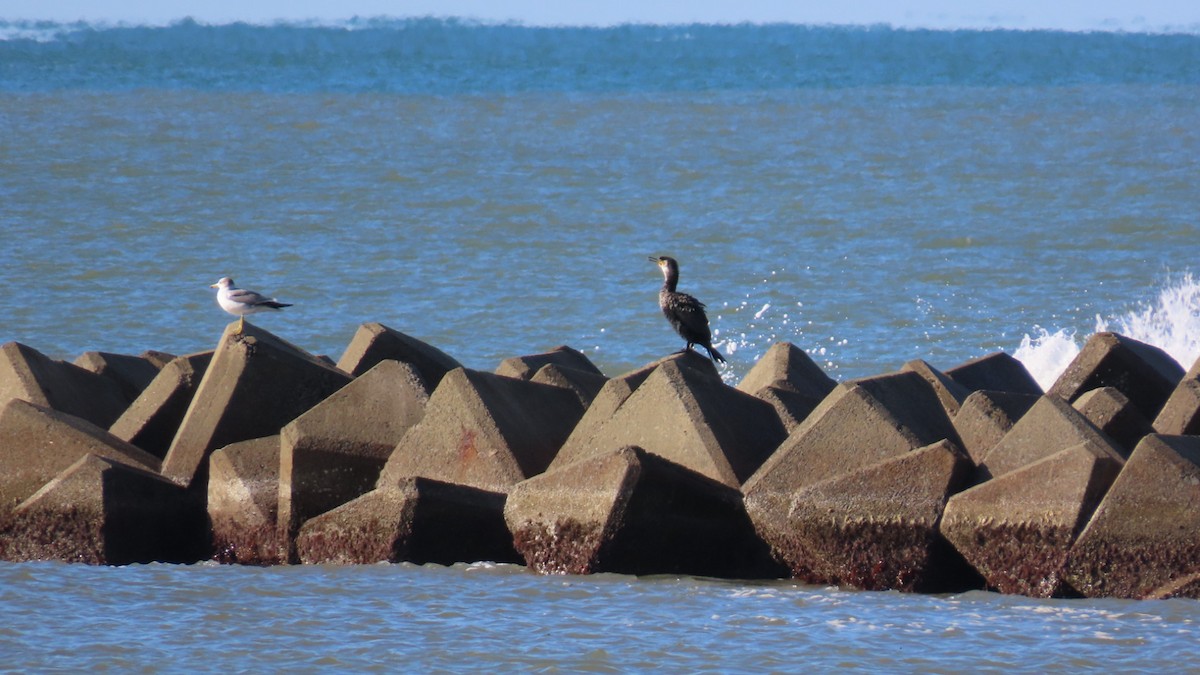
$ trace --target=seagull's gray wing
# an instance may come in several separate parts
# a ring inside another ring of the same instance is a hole
[[[228,298],[232,301],[253,306],[269,302],[274,302],[274,299],[263,295],[254,291],[243,289],[229,289]]]

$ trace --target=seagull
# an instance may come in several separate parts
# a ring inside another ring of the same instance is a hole
[[[664,276],[664,282],[659,294],[659,305],[666,318],[675,330],[686,342],[685,351],[690,351],[695,344],[704,347],[713,361],[723,363],[727,361],[712,345],[711,333],[705,310],[705,305],[693,296],[676,290],[679,276],[678,262],[669,256],[649,257],[650,261],[657,264]]]
[[[239,317],[238,334],[244,331],[244,316],[267,310],[278,310],[285,307],[291,307],[292,303],[283,303],[250,290],[235,288],[233,279],[229,277],[223,277],[209,287],[218,289],[217,301],[223,310]]]

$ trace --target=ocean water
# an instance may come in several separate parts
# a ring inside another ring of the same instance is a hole
[[[107,26],[0,21],[0,336],[69,360],[85,351],[189,353],[213,347],[227,321],[207,286],[225,275],[295,306],[250,320],[313,352],[338,357],[360,323],[375,320],[425,340],[474,368],[491,370],[504,358],[570,344],[613,376],[683,347],[655,306],[660,277],[647,255],[673,255],[682,265],[681,288],[706,302],[729,382],[736,382],[774,341],[793,341],[839,380],[886,372],[918,357],[942,369],[999,349],[1017,355],[1048,385],[1094,330],[1116,330],[1161,346],[1187,367],[1200,355],[1200,244],[1200,35],[1174,34],[895,30],[884,27],[708,26],[541,28],[431,20],[358,20],[337,25]],[[1191,602],[1037,601],[985,593],[919,597],[799,586],[667,578],[544,578],[512,566],[229,569],[210,565],[98,569],[56,564],[2,565],[0,647],[13,670],[302,668],[364,671],[402,665],[452,670],[484,665],[512,670],[774,670],[1163,669],[1196,654],[1198,606]]]

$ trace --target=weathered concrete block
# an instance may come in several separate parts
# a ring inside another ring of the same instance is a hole
[[[350,382],[350,376],[260,328],[247,323],[243,332],[237,333],[237,321],[227,327],[163,461],[162,474],[180,485],[190,486],[196,479],[207,480],[207,458],[213,450],[239,441],[279,434],[282,427]]]
[[[1123,457],[1119,446],[1064,400],[1055,396],[1045,395],[1038,400],[1000,441],[986,454],[978,465],[977,482],[1000,476],[1082,443],[1090,443],[1096,447],[1107,448],[1114,457]]]
[[[513,357],[503,360],[497,369],[496,374],[525,380],[529,380],[544,366],[552,364],[596,375],[603,376],[602,372],[582,353],[568,346],[563,345],[541,354]]]
[[[739,578],[779,577],[783,571],[771,559],[768,547],[757,537],[744,509],[739,491],[639,448],[627,447],[536,476],[513,487],[504,510],[517,549],[530,567],[541,573],[584,574],[602,572],[633,574],[687,574]]]
[[[974,463],[979,464],[985,455],[1008,433],[1016,423],[1037,401],[1042,395],[980,390],[974,392],[964,401],[957,414],[951,420],[961,439],[963,448]]]
[[[457,369],[447,374],[430,398],[424,418],[409,430],[391,454],[378,482],[378,487],[397,485],[402,479],[417,476],[503,493],[518,482],[544,471],[584,412],[579,400],[571,391],[557,387],[466,369]]]
[[[803,350],[788,342],[781,342],[773,345],[755,364],[739,384],[738,389],[762,399],[772,405],[789,433],[797,427],[836,386],[836,382],[822,371]]]
[[[1157,433],[1165,435],[1200,435],[1200,359],[1199,357],[1176,387],[1153,422],[1153,427]]]
[[[82,353],[73,363],[86,370],[111,380],[119,386],[126,400],[131,401],[137,398],[158,373],[161,367],[154,362],[143,357],[95,351]]]
[[[549,364],[542,366],[529,380],[535,382],[568,389],[578,397],[582,406],[587,409],[608,380],[605,376],[555,364]]]
[[[786,518],[785,535],[772,543],[775,554],[789,566],[793,577],[809,583],[841,584],[869,590],[933,591],[962,590],[979,582],[942,540],[937,528],[947,497],[969,478],[971,464],[956,446],[949,441],[942,441],[883,461],[806,486],[794,492]]]
[[[207,499],[207,511],[211,524],[213,559],[228,564],[271,565],[286,562],[281,555],[277,522],[280,452],[280,437],[276,435],[232,444],[213,452],[209,459],[210,470]]]
[[[158,370],[160,370],[177,357],[175,354],[154,350],[146,350],[137,356],[149,362]]]
[[[1136,406],[1120,391],[1112,387],[1103,387],[1088,391],[1075,400],[1072,406],[1081,413],[1095,426],[1116,442],[1123,456],[1127,456],[1142,438],[1153,431],[1150,423]]]
[[[952,417],[957,414],[963,402],[972,393],[969,389],[955,381],[923,360],[917,359],[905,363],[901,368],[901,372],[914,372],[920,375],[930,384],[948,416]]]
[[[431,389],[435,389],[446,373],[462,366],[457,361],[433,346],[379,323],[368,323],[360,326],[347,348],[337,363],[338,368],[354,376],[362,375],[383,360],[395,360],[412,364]]]
[[[114,381],[86,370],[76,365],[51,359],[36,350],[16,342],[10,342],[0,346],[0,405],[12,399],[19,399],[81,418],[106,429],[118,418],[130,401]]]
[[[338,508],[309,520],[302,526],[296,543],[299,559],[304,563],[366,564],[380,562],[403,562],[448,564],[479,561],[520,562],[503,519],[504,494],[418,477],[408,477],[393,485],[372,491]]]
[[[1149,435],[1140,442],[1072,548],[1066,565],[1064,578],[1075,590],[1087,597],[1143,598],[1174,581],[1200,571],[1200,437]]]
[[[1004,352],[995,352],[963,363],[944,372],[946,376],[971,391],[987,390],[1040,396],[1044,392],[1025,366],[1020,361]]]
[[[1118,389],[1134,403],[1147,419],[1154,419],[1184,374],[1182,367],[1161,349],[1115,333],[1101,332],[1091,336],[1079,353],[1047,393],[1072,402],[1084,393],[1093,389],[1108,386]]]
[[[590,437],[578,439],[571,461],[607,454],[626,446],[636,446],[735,488],[753,472],[785,437],[785,430],[773,408],[765,402],[675,360],[666,360],[661,363]]]
[[[163,367],[137,398],[132,402],[110,428],[112,434],[142,449],[159,458],[165,457],[212,357],[212,351],[178,357]]]
[[[113,436],[106,431],[85,420],[18,399],[11,399],[0,410],[0,515],[8,513],[85,455],[91,454],[135,467],[151,473],[159,472],[160,460]]]
[[[1046,598],[1069,594],[1063,583],[1062,570],[1075,539],[1120,471],[1122,462],[1105,449],[1084,442],[953,496],[946,506],[940,526],[941,533],[982,576],[990,587],[1000,592]]]
[[[1146,599],[1166,599],[1177,598],[1200,599],[1200,572],[1183,576],[1166,584],[1147,595]]]
[[[0,518],[0,559],[12,561],[49,560],[117,565],[133,563],[162,562],[190,563],[206,558],[208,553],[206,524],[203,508],[180,487],[156,475],[114,460],[86,453],[12,511]]]
[[[831,378],[800,348],[789,342],[781,342],[772,345],[756,363],[737,386],[741,391],[757,396],[766,389],[771,388],[794,394],[794,396],[781,395],[780,399],[791,399],[793,405],[802,401],[806,402],[809,412],[834,389],[837,383]],[[789,408],[789,413],[794,415],[794,411]],[[798,417],[803,420],[804,414]]]
[[[281,431],[278,501],[279,541],[285,548],[285,560],[295,561],[294,537],[305,520],[335,508],[373,489],[388,458],[405,433],[423,419],[430,391],[412,364],[386,359],[290,423]]]
[[[823,480],[868,467],[876,463],[943,440],[959,443],[957,434],[930,384],[915,372],[902,372],[841,383],[779,447],[743,487],[748,511],[760,535],[775,547],[786,532],[785,519],[795,491]]]

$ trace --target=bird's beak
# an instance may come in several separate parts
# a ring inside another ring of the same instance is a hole
[[[213,284],[208,287],[213,289],[218,288],[218,286],[217,284]]]
[[[649,259],[648,260],[657,264],[660,263],[660,258],[652,256],[651,256],[647,258]]]

